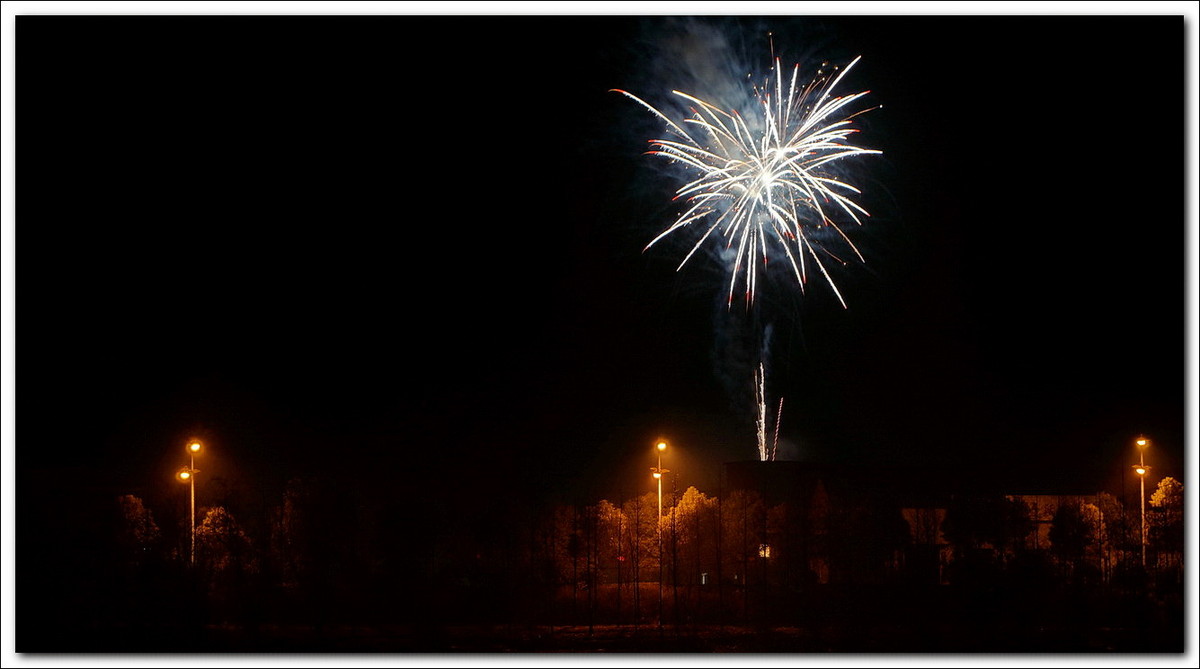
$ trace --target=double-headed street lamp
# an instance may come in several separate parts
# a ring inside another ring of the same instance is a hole
[[[657,480],[658,494],[658,516],[662,517],[662,475],[671,471],[662,467],[662,454],[667,449],[667,445],[665,441],[659,441],[656,446],[658,454],[658,466],[651,469],[652,475]]]
[[[658,466],[651,468],[653,478],[657,481],[658,513],[656,517],[656,524],[658,544],[658,558],[659,576],[658,580],[659,596],[659,627],[662,627],[663,613],[663,566],[662,561],[663,551],[662,528],[662,476],[671,470],[662,468],[662,455],[667,448],[667,442],[659,441],[656,446],[658,457]]]
[[[1139,451],[1139,464],[1133,466],[1135,473],[1139,476],[1140,484],[1141,519],[1141,558],[1143,569],[1146,567],[1146,554],[1147,540],[1146,523],[1145,500],[1145,478],[1151,468],[1144,463],[1144,454],[1146,447],[1150,444],[1150,440],[1141,435],[1135,442]]]
[[[203,449],[200,440],[192,439],[188,443],[185,449],[189,456],[189,465],[178,470],[176,477],[178,481],[188,484],[190,497],[190,563],[194,565],[195,559],[195,476],[199,471],[194,466],[194,457]]]

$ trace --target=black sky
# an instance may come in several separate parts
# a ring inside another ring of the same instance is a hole
[[[623,494],[653,439],[666,436],[706,482],[722,461],[755,457],[754,436],[714,375],[713,297],[722,286],[700,265],[675,274],[678,254],[640,249],[674,217],[663,195],[675,187],[643,152],[654,120],[610,88],[676,87],[654,56],[683,24],[664,17],[515,16],[279,17],[19,17],[17,21],[17,249],[19,304],[17,467],[23,477],[64,467],[116,489],[153,489],[189,434],[206,436],[213,470],[268,488],[299,472],[402,473],[406,482],[530,485]],[[1153,435],[1162,471],[1182,474],[1185,406],[1184,21],[1173,16],[890,16],[712,20],[756,59],[769,52],[764,25],[783,59],[864,57],[846,86],[872,90],[861,141],[885,154],[863,165],[870,224],[854,233],[869,261],[837,277],[850,308],[842,309],[818,280],[788,306],[777,330],[774,393],[786,398],[781,436],[805,459],[971,466],[1123,467],[1134,434]]]

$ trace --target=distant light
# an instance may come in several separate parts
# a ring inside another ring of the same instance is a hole
[[[660,479],[662,475],[661,473],[656,471],[652,474],[655,479]]]
[[[764,544],[760,544],[759,551],[759,558],[771,558],[771,548],[769,544],[762,543]]]
[[[665,451],[668,445],[664,442],[659,442],[657,445],[657,449],[660,451]]]
[[[1144,447],[1149,443],[1147,439],[1143,437],[1144,438],[1139,438],[1136,442],[1136,444],[1140,447]]]
[[[1138,466],[1134,468],[1136,473],[1143,476],[1147,473],[1148,469],[1146,467]]]
[[[188,450],[194,453],[201,451],[201,443],[198,441],[193,441],[187,446]]]
[[[184,481],[188,480],[191,476],[190,472],[186,471],[180,471],[177,475],[180,480]]]

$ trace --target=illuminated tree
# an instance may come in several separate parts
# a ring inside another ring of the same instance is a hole
[[[1150,541],[1159,553],[1161,561],[1167,566],[1176,567],[1181,564],[1183,545],[1183,486],[1179,481],[1171,477],[1163,477],[1149,500],[1149,504],[1156,511],[1151,515],[1152,523],[1150,527]]]
[[[1181,483],[1172,477],[1163,477],[1149,500],[1149,504],[1156,509],[1160,509],[1164,518],[1168,519],[1169,524],[1174,524],[1182,521],[1183,501],[1183,487]]]
[[[627,502],[623,508],[627,517],[632,521],[632,540],[635,544],[641,578],[645,580],[649,578],[657,579],[658,540],[657,501],[655,493],[648,493]]]
[[[223,507],[217,506],[206,510],[204,518],[196,529],[197,562],[215,578],[238,571],[249,572],[257,571],[257,561],[253,553],[249,538],[234,517]]]
[[[656,558],[658,550],[657,537],[657,498],[655,493],[648,492],[640,496],[626,501],[622,506],[622,511],[628,522],[623,537],[624,554],[629,557],[632,567],[631,579],[634,584],[634,618],[640,617],[644,608],[642,600],[642,582],[650,578],[657,579],[657,567]]]
[[[598,549],[600,562],[613,572],[610,581],[617,580],[622,561],[622,545],[621,540],[627,521],[621,508],[617,507],[607,500],[601,500],[596,507],[598,522]]]
[[[615,605],[616,615],[620,618],[622,603],[622,591],[630,579],[628,566],[629,561],[623,551],[623,536],[628,522],[622,510],[607,500],[601,500],[597,507],[598,526],[597,533],[597,559],[602,581],[616,583]]]
[[[212,613],[223,620],[241,619],[253,608],[252,575],[259,572],[259,562],[249,538],[235,518],[222,506],[206,509],[202,522],[196,526],[196,564],[206,586]]]
[[[689,487],[680,497],[678,502],[673,508],[673,521],[667,529],[670,543],[676,550],[673,562],[677,584],[672,596],[680,596],[679,607],[680,615],[694,619],[700,610],[701,595],[704,584],[715,584],[717,556],[717,500],[706,495],[694,487]]]
[[[701,573],[714,571],[715,567],[714,561],[716,532],[716,506],[717,500],[704,494],[694,487],[689,487],[680,498],[675,507],[676,521],[673,530],[677,536],[680,567],[686,575],[680,577],[682,581],[689,584],[699,583]]]

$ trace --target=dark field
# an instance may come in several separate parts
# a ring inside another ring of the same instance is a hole
[[[177,625],[148,620],[138,623],[87,623],[70,635],[57,635],[45,648],[51,652],[254,653],[626,653],[1181,653],[1185,650],[1183,600],[1059,592],[1022,603],[1008,594],[971,592],[945,587],[923,592],[891,588],[852,591],[828,589],[812,597],[750,602],[762,608],[743,617],[730,610],[731,623],[673,621],[670,588],[664,594],[664,625],[656,625],[657,589],[646,583],[643,624],[611,624],[613,589],[598,596],[590,611],[585,595],[576,602],[577,624],[547,624],[545,614],[536,622],[497,624],[428,621],[384,624],[333,622],[324,625],[259,623]],[[571,619],[572,598],[569,592],[548,609]],[[743,601],[733,592],[726,602],[739,609]],[[25,651],[38,652],[43,644],[31,642]],[[458,618],[469,621],[470,612]]]

